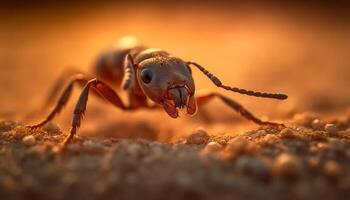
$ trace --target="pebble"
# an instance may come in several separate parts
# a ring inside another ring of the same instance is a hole
[[[292,129],[288,128],[283,128],[285,129],[281,130],[280,135],[282,138],[290,138],[294,137],[294,131]]]
[[[267,134],[263,139],[264,142],[268,144],[272,144],[271,145],[277,142],[278,141],[278,137],[274,134]]]
[[[337,126],[334,124],[326,124],[324,128],[326,132],[332,135],[333,135],[337,134],[338,130]]]
[[[285,153],[278,155],[273,165],[274,174],[286,180],[288,180],[292,181],[298,179],[301,175],[303,168],[301,160],[296,156],[291,154]]]
[[[202,129],[198,129],[198,130],[187,137],[186,143],[189,144],[194,144],[199,145],[208,143],[209,139],[209,136],[206,131]]]
[[[326,176],[330,178],[334,179],[338,178],[341,174],[341,169],[340,165],[336,162],[332,160],[328,161],[324,164],[324,166],[323,171]]]
[[[212,153],[217,152],[223,148],[224,147],[220,144],[216,142],[211,142],[207,144],[203,150],[203,152],[208,153]]]
[[[50,122],[46,124],[41,128],[50,134],[54,134],[54,135],[58,134],[62,134],[62,133],[61,129],[54,123]]]
[[[36,142],[36,140],[34,136],[33,135],[30,135],[23,137],[22,141],[25,145],[30,146],[34,145]]]
[[[226,150],[234,154],[240,154],[244,152],[246,147],[247,146],[249,142],[246,138],[242,136],[239,136],[234,138],[229,141],[228,142],[227,147],[226,145]]]
[[[324,128],[325,124],[325,123],[318,119],[314,119],[311,124],[312,128],[318,130],[322,130]]]

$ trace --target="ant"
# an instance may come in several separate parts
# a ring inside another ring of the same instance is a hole
[[[142,108],[151,109],[156,109],[163,108],[168,115],[173,118],[177,118],[179,109],[186,108],[187,114],[192,115],[196,113],[197,107],[202,105],[215,97],[221,100],[228,106],[239,113],[245,118],[259,125],[283,126],[283,124],[267,121],[263,121],[256,117],[237,102],[225,96],[215,92],[211,92],[200,96],[195,96],[195,84],[192,75],[191,65],[197,68],[204,74],[218,87],[231,91],[251,96],[278,99],[280,100],[287,99],[287,95],[283,94],[276,94],[259,92],[232,87],[223,84],[217,77],[195,62],[189,61],[185,61],[166,52],[160,49],[150,48],[143,47],[136,42],[129,42],[134,40],[129,37],[123,39],[129,43],[103,53],[97,60],[94,66],[95,72],[95,78],[89,78],[89,76],[82,73],[77,73],[70,77],[69,82],[63,91],[51,113],[41,122],[35,125],[29,126],[32,129],[37,129],[53,119],[62,109],[68,101],[71,95],[73,87],[76,84],[83,86],[83,88],[74,110],[70,133],[64,141],[63,146],[72,141],[81,123],[82,119],[87,106],[88,97],[91,92],[106,100],[115,106],[126,111],[130,111]],[[62,77],[52,91],[46,103],[48,104],[53,101],[63,84]],[[127,92],[128,100],[128,104],[123,103],[120,97],[113,88],[120,86]],[[155,104],[150,104],[148,99],[152,100]]]

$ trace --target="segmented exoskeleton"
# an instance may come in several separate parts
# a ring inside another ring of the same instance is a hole
[[[46,119],[30,128],[35,129],[40,127],[54,118],[62,109],[69,99],[74,85],[77,84],[83,87],[82,91],[74,109],[71,132],[63,144],[66,144],[72,140],[81,124],[82,118],[86,109],[89,95],[92,92],[103,98],[122,110],[134,110],[142,108],[151,109],[163,108],[170,117],[178,118],[178,108],[186,108],[187,113],[191,115],[195,114],[197,107],[202,105],[215,97],[221,100],[231,108],[238,112],[244,117],[260,125],[268,125],[277,126],[282,125],[274,122],[263,121],[256,117],[237,102],[227,97],[216,92],[210,92],[199,96],[195,96],[195,86],[192,74],[191,65],[197,68],[203,73],[218,87],[238,93],[257,97],[270,98],[282,100],[287,98],[288,95],[257,92],[224,85],[217,77],[208,71],[203,66],[191,61],[185,61],[160,49],[148,48],[136,44],[125,47],[121,47],[107,51],[101,55],[94,66],[94,77],[81,73],[72,74],[69,78],[69,82],[63,91],[53,109]],[[59,90],[62,86],[64,76],[56,85],[52,91],[48,99],[48,105],[57,95]],[[115,91],[116,87],[120,87],[127,92],[128,99],[128,103],[123,103],[120,97]],[[150,105],[148,99],[155,103]]]

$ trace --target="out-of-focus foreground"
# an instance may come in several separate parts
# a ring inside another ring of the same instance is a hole
[[[287,194],[299,199],[339,197],[350,190],[349,166],[350,156],[349,131],[350,123],[349,104],[350,100],[349,85],[350,22],[343,6],[330,4],[325,5],[236,3],[222,5],[185,3],[153,5],[135,2],[131,3],[104,3],[32,5],[10,5],[2,8],[0,15],[0,116],[3,120],[0,125],[0,195],[3,199],[32,197],[37,199],[98,198],[120,197],[130,199],[142,194],[144,198],[228,198],[233,196],[243,198],[283,198]],[[146,45],[164,49],[181,58],[199,62],[229,85],[263,91],[287,93],[290,97],[287,101],[267,100],[239,95],[215,88],[200,72],[193,70],[197,89],[211,89],[230,96],[240,102],[259,117],[285,123],[290,129],[260,129],[255,125],[245,120],[218,101],[214,101],[199,110],[195,117],[183,116],[179,119],[173,120],[162,111],[138,111],[125,113],[93,97],[89,99],[88,109],[76,144],[70,146],[69,151],[61,155],[55,147],[69,130],[72,108],[81,89],[77,87],[69,104],[55,121],[59,128],[52,124],[30,136],[24,125],[34,123],[43,118],[49,110],[41,111],[41,107],[50,88],[65,69],[72,67],[88,71],[99,53],[113,44],[124,35],[133,35]]]

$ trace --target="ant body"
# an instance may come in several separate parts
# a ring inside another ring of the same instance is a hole
[[[90,92],[97,93],[99,97],[103,98],[122,110],[134,110],[142,108],[151,109],[156,109],[163,108],[170,117],[178,118],[178,108],[186,108],[187,114],[194,115],[197,109],[197,106],[201,106],[216,96],[231,108],[240,113],[243,117],[260,125],[269,125],[276,126],[283,125],[273,122],[263,121],[256,117],[238,103],[231,99],[218,93],[213,92],[200,96],[195,96],[195,86],[192,74],[191,65],[197,68],[203,73],[218,87],[242,94],[259,97],[279,99],[282,100],[287,98],[287,95],[281,94],[262,93],[228,86],[224,85],[218,78],[209,72],[202,66],[194,62],[187,62],[160,49],[148,48],[139,45],[135,44],[109,51],[101,55],[95,65],[95,78],[90,78],[86,75],[79,73],[72,76],[51,113],[42,122],[29,127],[32,129],[37,129],[53,119],[62,109],[69,100],[74,85],[77,84],[84,87],[77,102],[73,113],[72,126],[70,133],[64,141],[64,145],[70,142],[73,138],[81,124],[82,119],[87,106],[88,97]],[[128,104],[123,103],[120,97],[111,86],[121,86],[128,94]],[[49,97],[48,104],[56,97],[59,90],[62,86],[62,81],[59,81]],[[156,104],[150,105],[148,99],[152,100]]]

